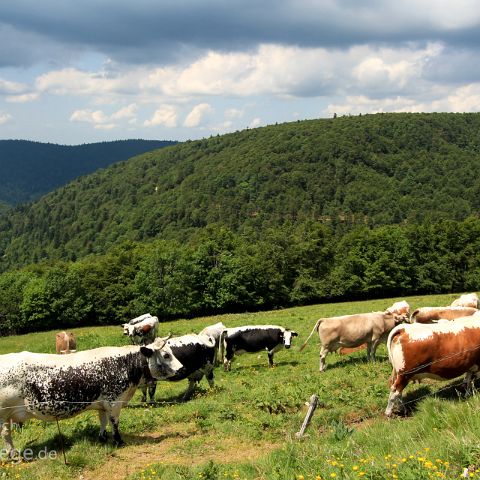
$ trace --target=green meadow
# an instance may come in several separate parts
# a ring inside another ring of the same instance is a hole
[[[141,404],[139,391],[120,415],[120,429],[127,446],[119,448],[97,442],[99,424],[96,412],[87,412],[56,424],[31,420],[12,434],[16,448],[31,452],[31,460],[18,463],[1,458],[0,478],[25,479],[128,479],[132,480],[267,479],[317,480],[322,479],[387,479],[460,478],[464,473],[469,478],[480,478],[480,401],[476,395],[465,398],[459,381],[447,383],[427,382],[408,386],[405,392],[408,416],[387,419],[384,415],[388,394],[388,380],[391,370],[384,344],[377,350],[377,362],[366,362],[364,349],[348,355],[330,354],[327,358],[327,371],[318,373],[319,338],[313,335],[303,353],[298,350],[319,317],[383,310],[398,300],[406,299],[411,307],[448,305],[457,295],[437,295],[325,304],[262,312],[224,315],[160,323],[160,335],[197,332],[205,326],[221,321],[229,327],[251,324],[277,324],[294,329],[299,333],[292,348],[275,354],[275,368],[268,368],[266,352],[236,356],[229,373],[219,366],[215,370],[215,387],[210,390],[206,381],[201,381],[193,397],[187,403],[179,400],[187,382],[159,382],[154,407]],[[117,326],[72,329],[77,337],[77,349],[83,350],[106,345],[126,345],[129,340],[122,335],[121,320]],[[52,331],[0,338],[0,354],[21,350],[54,353],[56,333]],[[300,430],[311,394],[319,395],[318,407],[304,437],[298,440],[294,434]]]

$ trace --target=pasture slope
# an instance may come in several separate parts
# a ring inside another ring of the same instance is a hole
[[[176,399],[186,387],[186,382],[158,384],[156,407],[147,407],[139,403],[140,393],[136,394],[130,407],[123,409],[120,419],[120,428],[127,445],[119,449],[97,443],[98,425],[97,414],[90,412],[60,423],[68,465],[63,464],[60,438],[55,424],[31,421],[13,435],[16,448],[32,451],[34,460],[17,464],[1,460],[0,477],[16,479],[128,479],[132,480],[163,479],[173,480],[204,479],[277,479],[314,480],[331,478],[354,479],[358,478],[385,479],[459,478],[467,467],[467,478],[478,478],[480,465],[480,421],[478,414],[480,403],[476,396],[465,399],[452,384],[432,383],[408,386],[407,398],[411,416],[386,420],[383,414],[388,396],[388,379],[391,370],[384,345],[378,349],[378,362],[370,364],[365,361],[365,351],[358,351],[349,356],[328,355],[326,373],[318,373],[318,339],[312,340],[301,354],[298,349],[319,317],[382,310],[400,298],[318,305],[265,312],[207,317],[160,324],[160,333],[177,335],[199,330],[206,325],[222,321],[228,326],[251,324],[280,324],[297,330],[299,335],[292,349],[279,352],[275,357],[276,367],[268,370],[266,353],[236,356],[230,373],[216,368],[216,387],[210,391],[204,379],[191,401],[179,404]],[[124,319],[119,319],[119,326],[74,329],[80,349],[127,344],[120,326]],[[54,353],[54,331],[0,339],[0,354],[23,350]],[[319,405],[305,438],[299,442],[293,434],[300,429],[306,410],[305,403],[314,392],[319,396]],[[412,307],[449,304],[456,295],[405,297]],[[38,459],[46,453],[59,454],[55,459]]]

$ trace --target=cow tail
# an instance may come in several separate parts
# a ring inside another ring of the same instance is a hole
[[[306,346],[307,343],[314,332],[318,330],[320,323],[324,320],[322,319],[318,319],[316,323],[310,334],[302,345],[299,349],[299,351],[303,351],[303,350]]]
[[[227,335],[227,330],[225,329],[221,332],[219,340],[219,357],[221,362],[223,363],[225,358],[225,339]]]

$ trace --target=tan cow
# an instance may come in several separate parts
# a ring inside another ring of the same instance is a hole
[[[407,320],[408,316],[381,312],[364,313],[326,318],[322,318],[317,321],[312,331],[300,349],[303,350],[313,333],[317,330],[321,344],[319,371],[325,371],[325,359],[328,353],[343,347],[351,348],[367,343],[367,357],[372,360],[375,358],[375,353],[378,346],[381,341],[385,341],[390,331],[398,324]]]
[[[393,368],[392,376],[390,380],[390,393],[385,414],[390,417],[398,403],[403,407],[402,398],[402,392],[409,382],[426,378],[441,380],[453,379],[466,373],[464,384],[469,388],[475,373],[480,369],[480,319],[476,316],[460,317],[452,322],[445,321],[434,324],[419,324],[419,323],[400,325],[394,328],[390,333],[387,341],[388,355]]]
[[[464,294],[462,295],[457,299],[452,302],[451,306],[465,307],[469,307],[478,308],[479,304],[479,299],[476,293],[472,293],[468,294]]]
[[[410,308],[409,304],[405,301],[401,301],[395,303],[390,307],[385,310],[385,313],[396,314],[401,315],[405,315],[410,316]],[[337,352],[342,355],[347,355],[360,350],[367,348],[367,344],[363,344],[359,346],[351,348],[345,347],[341,347]]]
[[[76,339],[73,333],[64,331],[56,334],[56,354],[67,354],[76,352]]]
[[[415,310],[412,314],[410,319],[410,323],[433,323],[441,319],[449,320],[453,320],[457,318],[474,315],[478,310],[472,307],[451,307],[422,307]]]

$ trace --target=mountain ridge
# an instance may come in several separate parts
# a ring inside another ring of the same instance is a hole
[[[0,177],[2,181],[0,185],[0,202],[10,205],[16,205],[33,201],[79,176],[89,174],[100,168],[104,168],[118,161],[122,161],[139,154],[176,143],[168,141],[133,139],[104,142],[88,143],[77,145],[64,145],[26,140],[11,140],[0,140]]]
[[[4,268],[47,259],[74,260],[89,254],[103,254],[113,246],[128,240],[141,242],[161,238],[183,241],[208,226],[217,224],[258,237],[265,231],[287,223],[315,222],[328,224],[340,234],[357,225],[375,226],[404,223],[419,223],[429,219],[462,220],[480,213],[480,176],[474,174],[480,169],[480,114],[414,114],[400,113],[299,121],[247,130],[201,140],[189,141],[141,155],[80,178],[50,193],[31,205],[18,207],[0,218],[0,253],[3,258]]]

